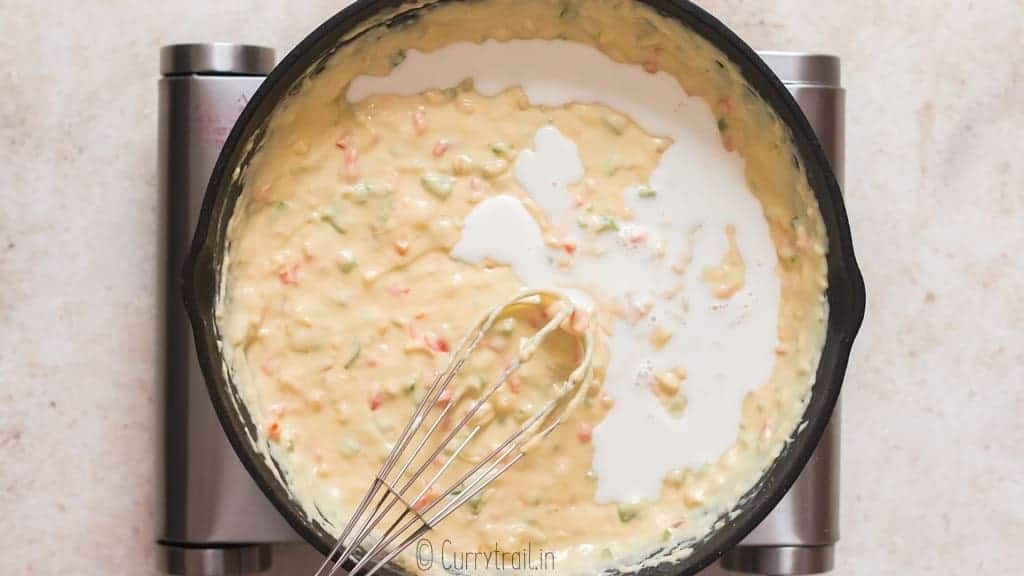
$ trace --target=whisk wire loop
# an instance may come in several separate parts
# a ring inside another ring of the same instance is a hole
[[[524,457],[528,450],[555,430],[585,391],[590,379],[593,336],[591,330],[578,335],[582,341],[582,355],[579,364],[557,390],[558,394],[527,419],[509,436],[491,448],[486,455],[477,459],[442,491],[435,488],[482,431],[485,424],[473,421],[481,409],[532,356],[546,337],[568,323],[576,309],[564,295],[550,291],[528,291],[491,310],[476,323],[452,353],[446,367],[438,373],[414,411],[353,514],[339,535],[336,544],[313,576],[333,576],[347,563],[352,565],[348,572],[349,576],[372,576],[435,526],[472,499]],[[497,320],[514,308],[531,305],[548,305],[549,319],[532,337],[523,341],[519,351],[490,386],[486,387],[453,426],[449,417],[462,396],[449,392],[452,383],[474,351]],[[411,490],[419,481],[424,483],[420,490]],[[439,468],[431,474],[427,470],[433,466]]]

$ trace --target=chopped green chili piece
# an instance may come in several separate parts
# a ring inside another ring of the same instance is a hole
[[[609,115],[604,118],[604,123],[615,135],[620,135],[624,132],[626,125],[625,119],[623,117],[616,115]]]
[[[639,510],[634,507],[620,505],[617,511],[619,520],[623,523],[627,523],[635,519],[639,514]]]
[[[320,220],[326,223],[338,233],[343,235],[347,233],[347,228],[333,212],[326,212],[320,215]]]
[[[344,456],[351,457],[360,454],[362,450],[360,444],[354,440],[349,439],[344,442],[341,451]]]
[[[361,182],[349,188],[349,194],[352,201],[357,204],[364,204],[367,200],[369,196],[369,187],[364,183]]]
[[[483,505],[483,499],[481,493],[466,501],[467,506],[473,515],[479,515]]]
[[[389,62],[392,67],[396,67],[402,63],[406,58],[406,51],[401,49],[396,52],[390,57]]]
[[[362,349],[361,342],[358,336],[353,338],[352,346],[351,347],[352,351],[347,361],[345,362],[344,367],[346,369],[350,368],[356,361],[359,357]]]
[[[494,155],[501,157],[505,157],[512,152],[512,147],[508,143],[499,141],[491,144],[490,149]]]
[[[303,164],[299,165],[293,166],[289,168],[289,174],[293,176],[303,175],[304,174],[309,173],[317,169],[316,165],[310,164]]]
[[[718,128],[720,132],[725,132],[728,128],[728,124],[727,120],[723,117],[718,119],[717,124]]]
[[[355,258],[351,252],[347,250],[344,250],[339,253],[339,268],[342,273],[347,274],[356,268],[358,264]]]
[[[577,17],[579,13],[578,7],[576,3],[568,0],[564,0],[561,4],[560,12],[559,13],[559,17],[565,19],[571,19]]]
[[[643,186],[637,190],[638,197],[643,198],[652,198],[656,196],[656,192],[654,189],[647,186]]]
[[[435,172],[427,172],[421,178],[421,185],[427,192],[440,199],[447,198],[451,193],[454,182],[454,178],[448,175]]]
[[[606,215],[598,216],[598,221],[597,231],[601,233],[619,230],[619,226],[616,220]]]

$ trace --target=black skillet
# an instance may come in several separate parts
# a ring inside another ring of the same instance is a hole
[[[778,503],[804,467],[825,428],[838,397],[853,339],[862,321],[865,303],[864,284],[854,257],[847,218],[840,191],[820,145],[804,116],[786,89],[753,50],[716,19],[692,3],[682,0],[641,0],[665,16],[678,20],[708,40],[739,67],[746,81],[790,129],[798,154],[820,207],[828,235],[828,293],[829,315],[826,342],[816,374],[816,381],[800,427],[777,460],[743,499],[737,513],[698,542],[691,542],[694,551],[683,559],[640,570],[640,575],[690,575],[702,570],[745,537]],[[319,521],[308,517],[271,470],[271,465],[252,446],[250,439],[257,436],[254,425],[227,372],[218,343],[220,339],[214,312],[218,295],[227,227],[243,184],[232,177],[238,167],[247,163],[262,138],[269,116],[303,76],[316,70],[342,45],[365,28],[367,24],[389,14],[388,23],[415,18],[416,9],[402,8],[402,0],[360,0],[337,13],[298,44],[269,75],[236,121],[214,169],[206,194],[192,248],[184,272],[184,295],[193,328],[199,359],[216,412],[234,449],[258,485],[297,532],[325,555],[335,542]],[[388,566],[389,574],[405,574],[398,566]]]

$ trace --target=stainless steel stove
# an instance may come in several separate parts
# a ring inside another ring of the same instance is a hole
[[[159,543],[164,572],[188,576],[231,576],[264,572],[273,566],[275,545],[300,541],[255,485],[229,446],[209,401],[180,294],[180,273],[192,236],[206,184],[220,149],[238,114],[275,62],[274,51],[270,48],[217,43],[166,46],[161,51],[161,79],[159,83],[159,184],[166,219],[164,228],[167,260],[162,476],[163,518]],[[708,574],[735,572],[771,575],[811,574],[831,571],[838,534],[838,506],[840,427],[838,409],[821,442],[796,484],[770,515],[740,545],[728,552]],[[808,117],[832,163],[839,182],[843,183],[844,93],[840,81],[840,62],[835,56],[785,52],[759,52],[790,90]]]

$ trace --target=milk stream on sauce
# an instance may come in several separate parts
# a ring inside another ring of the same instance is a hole
[[[455,43],[430,53],[412,52],[386,77],[361,76],[351,82],[346,98],[354,102],[375,94],[409,95],[453,86],[470,77],[479,93],[491,95],[520,86],[532,104],[553,107],[576,103],[600,103],[626,115],[648,133],[673,139],[649,179],[657,197],[639,199],[635,188],[621,191],[635,218],[614,234],[600,235],[601,257],[578,253],[571,269],[561,270],[553,263],[539,226],[518,199],[504,194],[481,201],[465,219],[462,236],[450,255],[468,262],[492,261],[507,264],[524,284],[533,288],[578,287],[605,300],[621,300],[651,311],[638,322],[614,319],[604,388],[615,404],[593,434],[598,502],[657,501],[664,476],[676,468],[696,468],[716,459],[737,440],[743,396],[769,379],[774,363],[780,295],[776,253],[760,203],[745,184],[743,158],[722,148],[715,118],[704,100],[689,97],[674,78],[665,72],[647,73],[639,66],[617,63],[593,47],[561,40],[487,41],[481,44]],[[587,232],[575,228],[577,213],[566,187],[585,176],[575,143],[550,125],[537,131],[533,149],[519,152],[513,174],[561,237],[576,238]],[[725,229],[734,225],[737,244],[746,267],[744,286],[729,299],[718,299],[701,279],[701,270],[719,265],[728,248]],[[653,373],[683,367],[689,374],[682,387],[688,405],[680,417],[671,416],[648,386]],[[656,324],[674,332],[662,349],[655,348],[648,337]],[[682,257],[691,259],[681,277],[671,267]],[[639,247],[627,240],[635,234],[646,234],[648,241]],[[666,253],[660,259],[653,250],[660,240]]]

